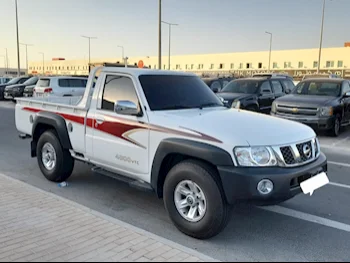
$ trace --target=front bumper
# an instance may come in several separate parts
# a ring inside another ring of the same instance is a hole
[[[256,168],[234,167],[218,167],[219,174],[222,182],[224,192],[228,203],[233,204],[237,202],[248,201],[260,205],[268,205],[277,204],[292,198],[302,192],[300,185],[300,183],[322,172],[327,172],[327,160],[325,155],[321,153],[318,159],[311,163],[303,166],[290,168],[276,167]],[[273,191],[267,195],[261,195],[257,189],[258,183],[264,179],[268,179],[272,181],[274,185]]]
[[[271,115],[277,117],[290,120],[293,121],[299,122],[309,126],[317,130],[327,130],[331,129],[334,125],[335,121],[335,116],[323,117],[317,116],[313,117],[305,116],[295,116],[280,114],[271,113]]]
[[[11,93],[10,92],[6,92],[5,90],[4,94],[4,98],[7,99],[13,99],[13,97]]]
[[[11,94],[13,98],[19,97],[23,97],[23,92],[21,91],[12,91],[12,94]]]

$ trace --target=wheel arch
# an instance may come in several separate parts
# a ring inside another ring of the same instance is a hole
[[[157,150],[152,164],[151,177],[151,185],[159,198],[163,198],[163,186],[168,172],[177,164],[187,159],[193,159],[204,162],[209,165],[214,169],[217,170],[216,166],[234,166],[234,164],[231,155],[226,151],[218,147],[204,143],[185,139],[173,138],[169,139],[166,139],[161,142]]]
[[[68,132],[65,119],[61,116],[57,114],[49,112],[39,112],[37,115],[33,124],[32,131],[31,154],[32,157],[36,157],[36,149],[37,143],[41,135],[46,131],[51,129],[55,131],[61,144],[63,148],[68,150],[73,148],[72,147]]]

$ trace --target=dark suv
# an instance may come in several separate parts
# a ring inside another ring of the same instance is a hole
[[[233,80],[233,78],[227,77],[221,77],[217,78],[202,78],[202,79],[211,90],[215,93],[220,92],[229,82]]]
[[[266,113],[270,113],[272,104],[275,99],[283,96],[291,92],[295,87],[294,83],[288,78],[283,77],[279,78],[261,77],[255,77],[251,78],[238,79],[231,82],[219,93],[217,95],[222,101],[226,107],[233,108],[238,108],[258,112]]]
[[[350,125],[350,83],[348,80],[333,78],[334,79],[325,78],[321,79],[308,79],[299,83],[293,93],[275,101],[272,108],[271,114],[283,118],[300,122],[308,125],[317,130],[324,130],[329,131],[334,137],[339,135],[341,126],[345,126]]]

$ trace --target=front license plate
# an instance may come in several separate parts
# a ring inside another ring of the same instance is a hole
[[[314,191],[328,184],[329,182],[329,180],[327,174],[324,172],[321,173],[305,181],[300,184],[302,190],[304,194],[310,194],[310,196],[312,195]]]

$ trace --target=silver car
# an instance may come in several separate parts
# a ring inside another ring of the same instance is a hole
[[[40,77],[40,78],[35,87],[33,95],[34,97],[53,96],[62,97],[73,96],[71,97],[79,96],[83,96],[87,83],[88,78],[78,77],[67,77],[62,76],[58,77]]]

